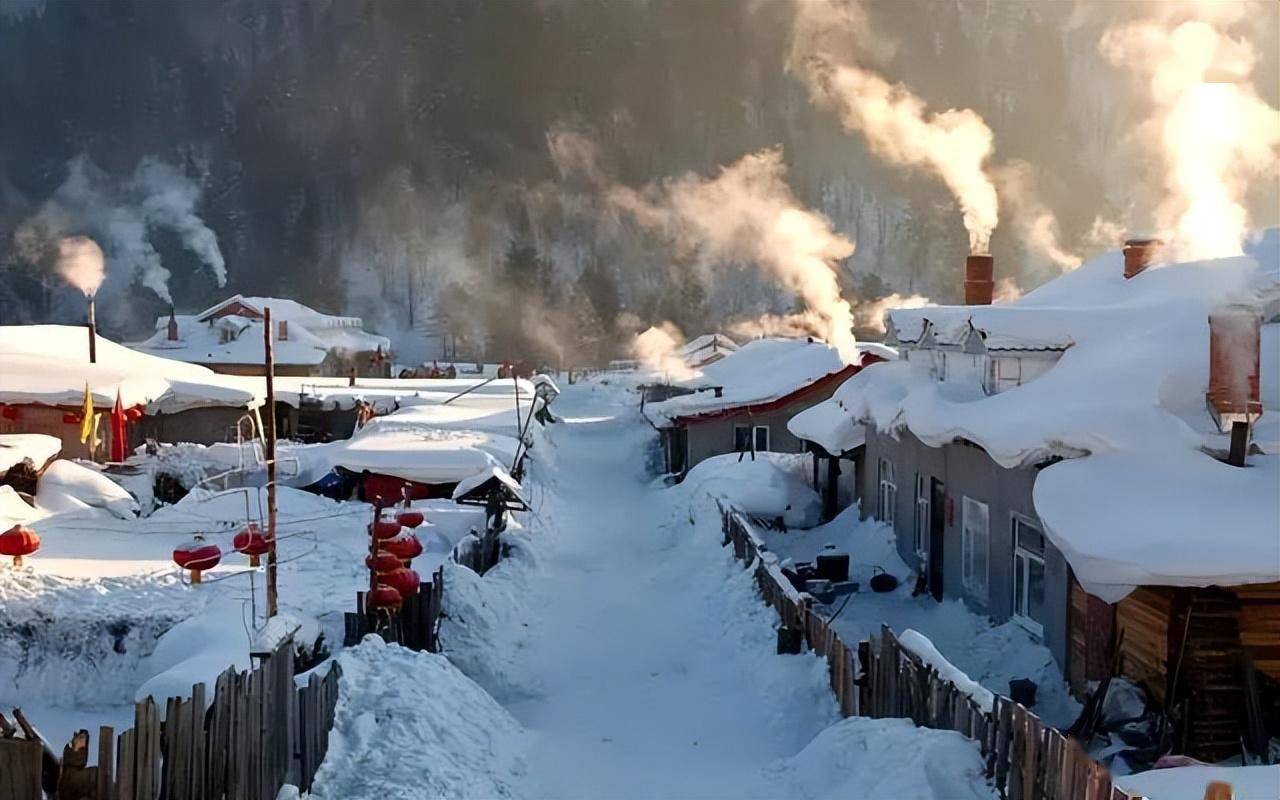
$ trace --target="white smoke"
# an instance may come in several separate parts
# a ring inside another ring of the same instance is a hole
[[[788,67],[803,78],[814,102],[837,112],[846,130],[862,132],[873,152],[892,163],[927,169],[942,179],[961,207],[972,253],[986,253],[999,217],[996,187],[985,168],[993,149],[993,134],[980,115],[969,109],[953,109],[929,113],[925,102],[903,84],[892,84],[864,62],[883,57],[883,45],[872,37],[864,7],[854,0],[794,0],[795,17]]]
[[[66,237],[59,241],[56,269],[65,280],[88,297],[92,297],[97,291],[105,278],[105,266],[103,252],[96,242],[85,236]]]
[[[608,201],[643,226],[664,235],[681,254],[708,270],[720,265],[754,263],[796,294],[804,305],[803,312],[788,319],[793,328],[824,338],[850,363],[857,359],[856,341],[852,332],[853,315],[849,303],[841,297],[836,264],[853,253],[854,245],[835,231],[826,217],[802,207],[786,183],[786,166],[778,148],[747,155],[710,179],[691,174],[650,185],[639,191],[618,185],[607,190]]]
[[[630,351],[633,357],[643,368],[658,373],[671,380],[683,380],[695,377],[698,373],[690,367],[677,351],[684,343],[684,337],[679,328],[669,322],[663,322],[656,326],[651,327],[635,336],[631,344]]]
[[[860,328],[884,330],[888,312],[897,309],[912,309],[937,305],[928,298],[918,294],[905,295],[894,293],[878,300],[859,304],[855,309],[855,318]]]
[[[179,171],[156,160],[144,158],[130,178],[115,182],[83,155],[69,161],[67,178],[33,216],[24,221],[15,232],[15,244],[22,257],[39,264],[59,240],[71,234],[92,233],[105,251],[105,275],[118,274],[129,282],[136,280],[166,302],[172,302],[168,284],[170,273],[150,240],[151,231],[160,228],[170,229],[209,269],[219,287],[226,284],[225,263],[214,234],[194,211],[201,195],[199,187]]]
[[[1013,223],[1022,239],[1034,254],[1046,259],[1064,272],[1078,268],[1082,262],[1081,257],[1064,249],[1059,240],[1059,228],[1056,216],[1040,199],[1035,189],[1034,169],[1030,163],[1020,160],[1013,160],[995,169],[994,174],[999,183],[1002,203],[1009,210]]]
[[[1137,142],[1157,153],[1162,163],[1165,194],[1153,213],[1156,226],[1176,261],[1239,255],[1250,223],[1245,203],[1251,179],[1273,179],[1280,161],[1280,113],[1257,94],[1252,76],[1259,57],[1249,39],[1232,33],[1258,16],[1259,4],[1243,2],[1208,2],[1187,4],[1149,4],[1146,18],[1109,27],[1100,41],[1100,51],[1107,60],[1141,78],[1151,113],[1136,133]]]

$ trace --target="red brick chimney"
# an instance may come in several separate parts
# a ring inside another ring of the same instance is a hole
[[[288,320],[279,320],[278,327],[278,341],[288,341]]]
[[[1163,240],[1152,238],[1132,238],[1124,242],[1123,252],[1125,265],[1124,270],[1125,279],[1130,279],[1142,272],[1150,265],[1156,254],[1164,244]]]
[[[990,305],[993,301],[994,286],[993,263],[993,257],[988,254],[972,254],[966,257],[964,292],[966,305]]]
[[[171,306],[170,316],[167,325],[167,341],[179,341],[179,329],[176,320],[173,308]]]
[[[1209,315],[1210,340],[1210,361],[1209,388],[1207,399],[1210,411],[1223,432],[1230,430],[1233,422],[1244,422],[1249,424],[1262,413],[1259,384],[1261,316],[1251,308],[1240,306],[1229,306],[1213,312]]]

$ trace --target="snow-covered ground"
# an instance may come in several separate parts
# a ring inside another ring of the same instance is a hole
[[[448,658],[506,707],[527,733],[524,775],[512,792],[522,797],[787,797],[888,796],[923,798],[990,797],[976,746],[953,733],[920,730],[900,721],[840,720],[827,682],[825,661],[810,655],[775,656],[775,614],[758,599],[750,574],[720,544],[719,521],[709,494],[655,487],[644,469],[652,432],[637,415],[633,395],[589,381],[566,390],[556,403],[564,422],[548,429],[534,450],[536,460],[526,485],[535,509],[522,528],[509,533],[510,557],[481,578],[456,565],[446,567],[447,615],[441,637]],[[452,794],[466,797],[467,786],[459,783]],[[358,791],[352,800],[376,795]]]

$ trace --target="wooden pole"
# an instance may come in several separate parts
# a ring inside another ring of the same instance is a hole
[[[87,322],[89,354],[89,363],[96,363],[96,331],[95,308],[95,297],[89,294],[88,301]]]
[[[268,499],[267,537],[267,617],[272,618],[278,614],[276,528],[277,504],[276,477],[276,426],[274,380],[274,361],[271,312],[269,307],[264,309],[264,339],[267,417],[265,424],[265,438],[264,447],[266,459]]]

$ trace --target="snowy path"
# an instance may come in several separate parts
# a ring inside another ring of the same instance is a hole
[[[556,410],[570,418],[550,431],[556,446],[554,474],[543,477],[547,500],[539,515],[557,530],[538,557],[544,567],[531,578],[527,602],[539,607],[514,668],[535,695],[507,707],[538,738],[529,757],[528,795],[534,797],[778,797],[789,793],[760,769],[766,762],[793,755],[837,717],[818,658],[773,656],[768,612],[752,597],[749,580],[725,581],[733,567],[709,530],[694,536],[688,523],[673,527],[670,494],[648,487],[643,450],[652,433],[629,407],[608,407],[617,394],[585,391],[567,393]]]

